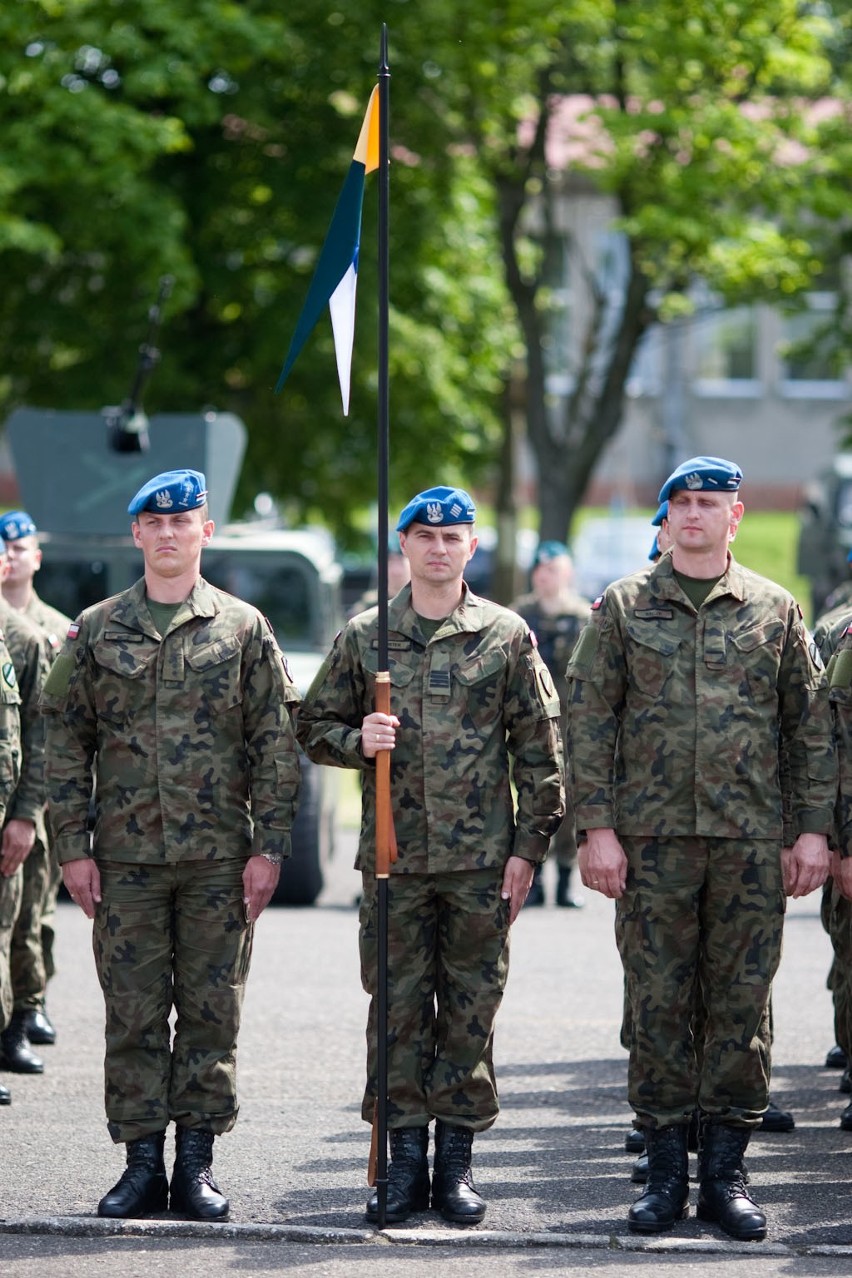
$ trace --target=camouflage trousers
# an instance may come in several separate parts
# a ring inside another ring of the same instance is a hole
[[[478,1132],[493,1125],[499,1110],[493,1063],[494,1022],[507,980],[509,956],[508,903],[501,900],[502,869],[433,875],[391,874],[388,893],[388,1122],[390,1127],[424,1126],[434,1117]],[[367,1084],[362,1105],[362,1118],[373,1121],[376,1087],[377,882],[371,874],[364,874],[360,921],[361,983],[371,998],[367,1030]]]
[[[11,877],[0,876],[0,1030],[5,1029],[9,1022],[13,1009],[13,997],[10,964],[11,941],[20,906],[22,887],[22,870],[20,867]]]
[[[164,1130],[171,1120],[185,1127],[203,1127],[218,1134],[231,1130],[238,1114],[235,1053],[246,979],[251,959],[253,927],[245,923],[241,861],[189,861],[166,865],[99,863],[102,897],[94,922],[93,949],[106,1009],[105,1102],[109,1131],[115,1142],[125,1142]],[[169,1020],[173,1007],[177,1014],[172,1039]]]
[[[625,973],[626,1003],[632,1023],[628,1085],[629,1102],[644,1127],[687,1122],[696,1106],[718,1120],[737,1125],[755,1126],[768,1103],[771,1033],[769,1006],[771,983],[779,964],[785,906],[779,844],[769,840],[743,841],[686,836],[671,839],[621,838],[628,861],[627,891],[616,904],[616,937]]]
[[[42,841],[37,839],[22,867],[23,879],[21,906],[12,937],[11,952],[11,970],[15,1009],[39,1008],[43,1005],[48,976],[46,966],[42,931],[44,915],[54,878],[51,854]]]
[[[835,1040],[852,1061],[852,902],[841,895],[835,886],[833,879],[829,878],[824,886],[821,907],[822,923],[831,940],[833,952],[833,958],[827,981],[833,999]]]

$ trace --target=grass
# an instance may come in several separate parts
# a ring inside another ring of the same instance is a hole
[[[808,580],[796,573],[796,565],[799,519],[795,512],[750,512],[746,511],[732,551],[742,565],[784,586],[796,598],[810,624],[810,590]],[[609,513],[606,509],[587,508],[579,513],[576,522],[577,530],[589,516],[603,516]],[[651,530],[650,521],[656,511],[645,508],[625,511],[627,515],[647,515],[649,526],[649,545]]]

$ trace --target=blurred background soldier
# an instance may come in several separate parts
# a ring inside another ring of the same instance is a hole
[[[514,600],[511,607],[523,617],[534,634],[539,652],[553,679],[560,701],[563,742],[567,741],[566,720],[568,687],[566,677],[567,665],[579,634],[589,617],[590,602],[573,590],[574,570],[569,548],[565,543],[553,540],[540,542],[533,559],[530,578],[531,591]],[[556,905],[561,907],[580,908],[584,899],[572,887],[572,874],[578,857],[574,813],[569,790],[566,794],[566,813],[550,845],[550,853],[557,865]],[[538,866],[526,905],[544,905],[543,867]]]
[[[410,580],[409,560],[402,553],[398,534],[390,533],[388,540],[387,575],[388,585],[388,599],[392,599]],[[378,599],[378,588],[374,585],[363,593],[352,607],[349,614],[352,618],[363,611],[376,606]]]
[[[15,1073],[43,1073],[44,1061],[31,1050],[27,1029],[31,1015],[39,1010],[44,993],[45,978],[40,929],[43,886],[47,864],[47,834],[45,824],[45,761],[44,728],[39,702],[49,668],[47,640],[37,625],[0,597],[0,623],[13,664],[20,697],[21,766],[18,784],[6,807],[0,850],[0,870],[5,876],[21,870],[17,912],[11,940],[10,963],[13,1009],[10,1021],[0,1034],[0,1066]],[[0,579],[6,573],[8,561],[7,542],[0,537]],[[36,857],[36,874],[29,877],[26,867],[32,857]],[[21,910],[27,910],[21,925]]]
[[[93,947],[106,1010],[105,1098],[110,1135],[126,1145],[127,1169],[97,1207],[101,1217],[137,1217],[168,1206],[195,1219],[223,1221],[230,1210],[212,1175],[213,1137],[231,1130],[237,1121],[236,1047],[256,921],[272,897],[289,844],[301,773],[289,713],[298,698],[269,625],[255,608],[207,584],[200,575],[201,553],[213,534],[204,475],[189,469],[159,473],[138,491],[128,507],[134,544],[142,553],[145,575],[131,588],[85,611],[71,627],[45,687],[51,827],[68,892],[93,922]],[[165,1130],[176,1123],[176,1156],[170,1185],[164,1163]],[[98,765],[94,838],[89,837],[88,821],[95,757]]]
[[[20,715],[20,699],[13,663],[3,638],[0,633],[0,822],[4,819],[7,805],[10,801],[19,776],[21,748]],[[15,868],[0,854],[0,1034],[6,1030],[13,1013],[13,1000],[10,967],[10,953],[12,933],[18,914],[22,884],[20,864]],[[0,1105],[8,1105],[11,1101],[11,1092],[0,1083]]]
[[[24,1029],[30,1043],[46,1046],[55,1042],[56,1030],[47,1013],[45,1002],[47,984],[55,974],[54,949],[56,900],[61,878],[58,861],[40,836],[24,863],[22,902],[12,941],[12,976],[17,1005],[24,1009]],[[46,639],[48,659],[52,662],[60,649],[72,620],[40,599],[32,581],[41,564],[42,554],[35,524],[27,512],[18,510],[0,516],[0,537],[5,542],[7,567],[2,586],[3,597],[12,608],[23,614],[42,631]]]

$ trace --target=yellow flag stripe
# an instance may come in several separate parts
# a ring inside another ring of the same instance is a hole
[[[354,154],[352,159],[364,164],[366,174],[377,169],[379,164],[379,112],[378,85],[372,90]]]

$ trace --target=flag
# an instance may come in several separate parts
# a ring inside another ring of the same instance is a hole
[[[362,208],[365,175],[379,167],[379,111],[377,85],[371,95],[349,171],[337,203],[312,281],[275,388],[276,394],[280,392],[300,352],[327,303],[330,311],[344,415],[348,415]]]

